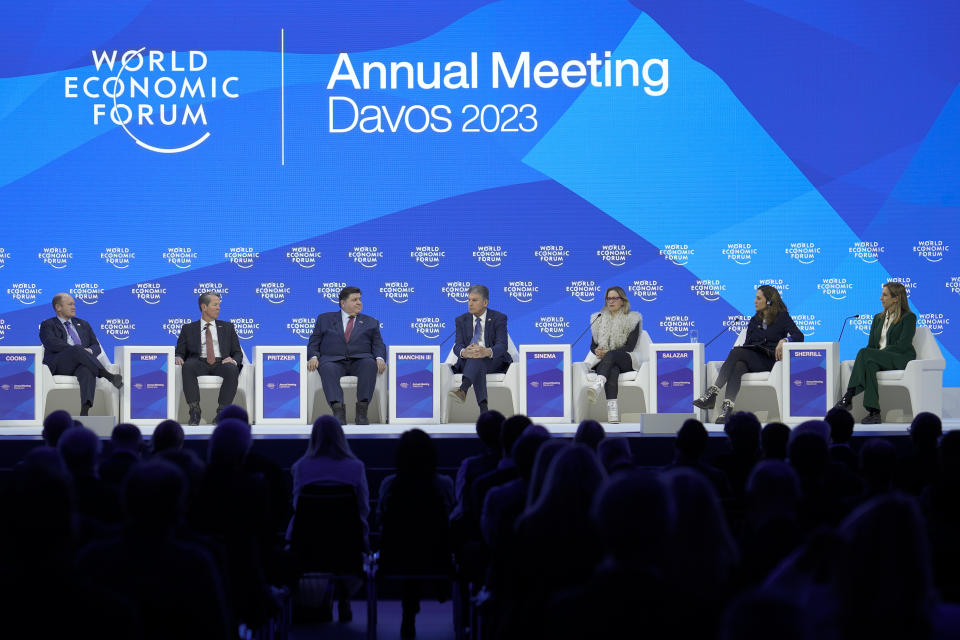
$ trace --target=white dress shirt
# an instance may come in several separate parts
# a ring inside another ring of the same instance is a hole
[[[218,340],[218,335],[216,323],[215,321],[210,321],[210,330],[212,338],[214,357],[221,357]],[[200,326],[201,337],[200,344],[200,355],[201,359],[206,359],[206,329],[207,321],[200,319]]]
[[[484,340],[484,333],[487,314],[486,310],[479,317],[481,329],[479,339],[476,343],[481,347],[486,348]],[[472,330],[467,347],[472,343],[473,337],[476,328],[477,316],[472,316],[470,321]]]
[[[72,346],[76,344],[66,326],[67,323],[74,324],[74,331],[78,330],[76,326],[71,320],[64,318],[58,314],[57,317],[66,333],[66,341]]]
[[[889,328],[892,323],[891,321],[892,317],[890,314],[886,314],[886,316],[883,327],[881,333],[879,344],[879,349],[884,349],[887,344],[887,335]]]

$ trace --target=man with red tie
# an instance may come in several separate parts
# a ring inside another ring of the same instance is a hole
[[[86,416],[93,404],[97,378],[104,378],[118,388],[122,387],[122,378],[120,374],[113,374],[107,371],[97,358],[101,352],[101,347],[89,323],[77,318],[75,298],[66,293],[57,293],[51,302],[57,316],[43,321],[39,329],[39,336],[44,349],[43,363],[48,367],[53,375],[68,375],[77,377],[80,386],[81,406],[80,415]]]
[[[334,415],[343,425],[347,422],[340,377],[345,376],[357,376],[357,381],[356,425],[368,425],[367,411],[376,383],[376,376],[386,370],[386,349],[380,334],[380,324],[375,318],[361,313],[363,307],[361,289],[347,285],[339,294],[340,311],[319,314],[307,347],[308,371],[318,370],[326,398]]]
[[[175,352],[177,365],[182,365],[182,383],[184,395],[189,407],[189,425],[199,425],[201,416],[198,376],[203,375],[220,376],[223,380],[219,393],[217,414],[227,405],[232,403],[236,393],[243,357],[238,337],[232,323],[217,320],[221,304],[221,296],[212,290],[199,295],[201,320],[183,325],[179,336]]]

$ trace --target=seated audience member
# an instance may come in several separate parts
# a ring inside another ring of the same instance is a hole
[[[132,467],[139,462],[143,441],[140,429],[132,424],[122,423],[114,427],[111,436],[111,453],[100,463],[99,474],[105,483],[119,489],[126,475]]]
[[[743,594],[731,603],[725,615],[720,633],[720,640],[768,640],[772,638],[779,640],[805,640],[812,637],[804,610],[794,599],[790,593],[757,589]]]
[[[765,459],[786,460],[790,429],[787,425],[779,422],[771,422],[764,426],[761,432],[761,441],[762,457]]]
[[[803,541],[798,528],[798,511],[801,494],[800,483],[796,473],[787,463],[777,460],[763,460],[755,466],[747,482],[745,498],[745,519],[740,548],[742,552],[742,572],[745,583],[759,585],[773,569]]]
[[[789,446],[789,460],[800,481],[801,489],[801,502],[798,512],[801,531],[810,532],[822,525],[833,526],[839,523],[846,511],[844,500],[849,496],[838,490],[837,486],[829,481],[829,456],[826,440],[818,433],[808,432],[792,437]]]
[[[939,478],[923,491],[921,498],[926,515],[932,551],[936,585],[944,600],[954,603],[960,603],[960,547],[957,543],[960,538],[960,430],[946,432],[941,438],[939,448]]]
[[[572,445],[562,440],[557,439],[553,439],[539,446],[534,460],[526,503],[526,507],[533,505],[539,498],[546,480],[547,473],[554,458],[562,451]]]
[[[587,419],[580,423],[573,439],[574,444],[584,444],[596,452],[598,446],[604,439],[606,434],[604,429],[600,423],[595,420]]]
[[[56,410],[47,415],[43,422],[42,438],[45,444],[50,447],[56,447],[60,438],[64,431],[74,426],[74,422],[70,414],[64,410]]]
[[[850,446],[855,424],[852,414],[844,409],[834,407],[828,411],[824,419],[830,425],[830,440],[831,444],[829,450],[830,460],[844,464],[851,472],[856,472],[858,468],[857,456]]]
[[[101,443],[97,435],[91,430],[84,427],[75,427],[64,432],[59,441],[58,449],[66,467],[72,477],[77,500],[77,508],[79,515],[107,525],[119,523],[122,517],[118,492],[103,482],[96,472],[95,464],[100,452]]]
[[[861,499],[866,500],[875,496],[892,491],[894,487],[893,481],[897,470],[897,456],[895,447],[885,439],[879,438],[870,438],[861,448],[859,454],[861,474],[865,483],[865,491]]]
[[[518,477],[518,473],[512,455],[512,450],[515,442],[526,428],[532,423],[527,416],[518,414],[504,420],[501,428],[500,437],[502,456],[495,470],[480,476],[474,481],[470,488],[469,510],[465,512],[465,516],[471,517],[478,527],[480,515],[487,492],[493,487],[501,485]]]
[[[760,442],[761,426],[759,421],[753,413],[747,412],[734,412],[723,427],[732,451],[713,458],[712,464],[726,475],[731,487],[733,495],[737,500],[742,500],[747,479],[753,467],[760,458]]]
[[[479,454],[465,458],[458,469],[455,485],[455,495],[459,511],[463,502],[465,492],[471,487],[474,480],[481,476],[494,470],[502,456],[500,437],[504,416],[495,409],[481,414],[476,421],[476,433],[485,450]]]
[[[728,499],[731,492],[728,478],[722,471],[704,462],[702,458],[706,450],[709,439],[709,435],[705,427],[698,419],[687,419],[677,432],[675,441],[676,455],[672,464],[667,466],[667,470],[678,467],[688,467],[694,469],[706,477],[713,485],[721,499]]]
[[[599,458],[608,475],[612,475],[619,472],[636,470],[636,467],[628,438],[605,438],[598,446],[597,450]]]
[[[235,637],[235,631],[227,607],[221,578],[211,557],[203,548],[181,538],[177,533],[183,518],[185,490],[185,480],[178,468],[163,460],[152,460],[132,469],[124,486],[124,504],[127,520],[122,535],[88,546],[78,559],[78,571],[96,584],[125,595],[133,601],[141,616],[145,638],[191,638],[202,639]]]
[[[380,487],[378,507],[381,526],[381,572],[388,573],[414,575],[447,575],[452,571],[451,550],[448,519],[454,500],[454,485],[450,478],[437,473],[437,455],[435,445],[427,434],[418,428],[403,432],[399,440],[396,455],[396,473],[386,477]],[[415,618],[419,612],[423,581],[415,578],[403,581],[401,598],[402,614],[400,634],[403,639],[416,637]]]
[[[898,487],[913,495],[919,496],[925,487],[932,485],[939,477],[939,466],[937,451],[938,443],[943,433],[941,419],[934,414],[927,412],[921,412],[914,417],[910,427],[910,435],[913,447],[913,451],[900,460],[897,482]]]
[[[667,572],[667,579],[676,591],[680,593],[687,615],[681,627],[680,637],[714,637],[724,608],[732,592],[740,559],[739,550],[730,532],[716,492],[707,478],[690,468],[678,467],[664,473],[663,480],[674,505],[674,526],[671,536],[671,542],[675,551],[671,556],[671,565]]]
[[[178,450],[183,448],[185,436],[182,426],[175,420],[169,419],[160,422],[154,430],[151,440],[151,447],[154,454],[169,450]]]
[[[612,477],[598,492],[592,508],[592,518],[600,539],[602,558],[591,577],[581,585],[554,598],[548,611],[546,636],[552,639],[615,638],[633,637],[656,638],[682,637],[676,632],[676,620],[682,619],[685,603],[675,596],[664,579],[672,550],[673,506],[659,475],[646,471],[637,471]]]

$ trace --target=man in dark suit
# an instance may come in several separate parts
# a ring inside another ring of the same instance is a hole
[[[473,285],[468,290],[468,312],[456,318],[456,342],[453,350],[459,359],[453,368],[455,372],[463,374],[461,388],[450,391],[452,397],[463,404],[470,386],[474,387],[476,398],[481,412],[488,411],[487,400],[486,375],[490,373],[501,373],[506,371],[512,359],[508,352],[507,315],[488,308],[489,296],[488,287],[481,285]]]
[[[51,303],[57,315],[42,322],[39,331],[39,337],[44,349],[43,363],[48,366],[53,375],[67,375],[76,376],[80,385],[81,407],[80,415],[86,416],[93,404],[97,378],[105,378],[117,388],[122,387],[122,375],[109,373],[96,357],[103,351],[89,323],[76,318],[76,304],[74,298],[66,293],[57,293]]]
[[[243,357],[238,337],[232,323],[217,320],[220,311],[221,297],[217,292],[209,291],[200,295],[199,302],[201,320],[186,324],[182,327],[176,346],[176,365],[182,365],[182,383],[184,395],[189,407],[189,425],[199,425],[201,416],[198,376],[203,375],[220,376],[223,380],[219,393],[217,413],[233,401],[237,388]]]
[[[349,375],[357,377],[356,425],[369,425],[367,414],[369,402],[375,387],[377,375],[386,371],[386,349],[380,334],[379,323],[375,318],[360,313],[362,309],[362,294],[360,288],[349,286],[342,289],[339,295],[340,311],[319,314],[307,348],[307,367],[310,372],[318,369],[325,395],[334,416],[343,424],[347,423],[340,377]]]

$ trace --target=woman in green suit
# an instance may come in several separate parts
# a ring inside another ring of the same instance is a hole
[[[904,369],[908,362],[916,358],[913,340],[915,334],[917,318],[910,310],[904,286],[897,282],[888,282],[883,287],[881,297],[883,311],[874,316],[867,347],[858,352],[846,392],[836,406],[847,410],[851,409],[853,396],[864,392],[863,404],[868,413],[862,424],[881,424],[879,405],[877,375],[879,371]]]

